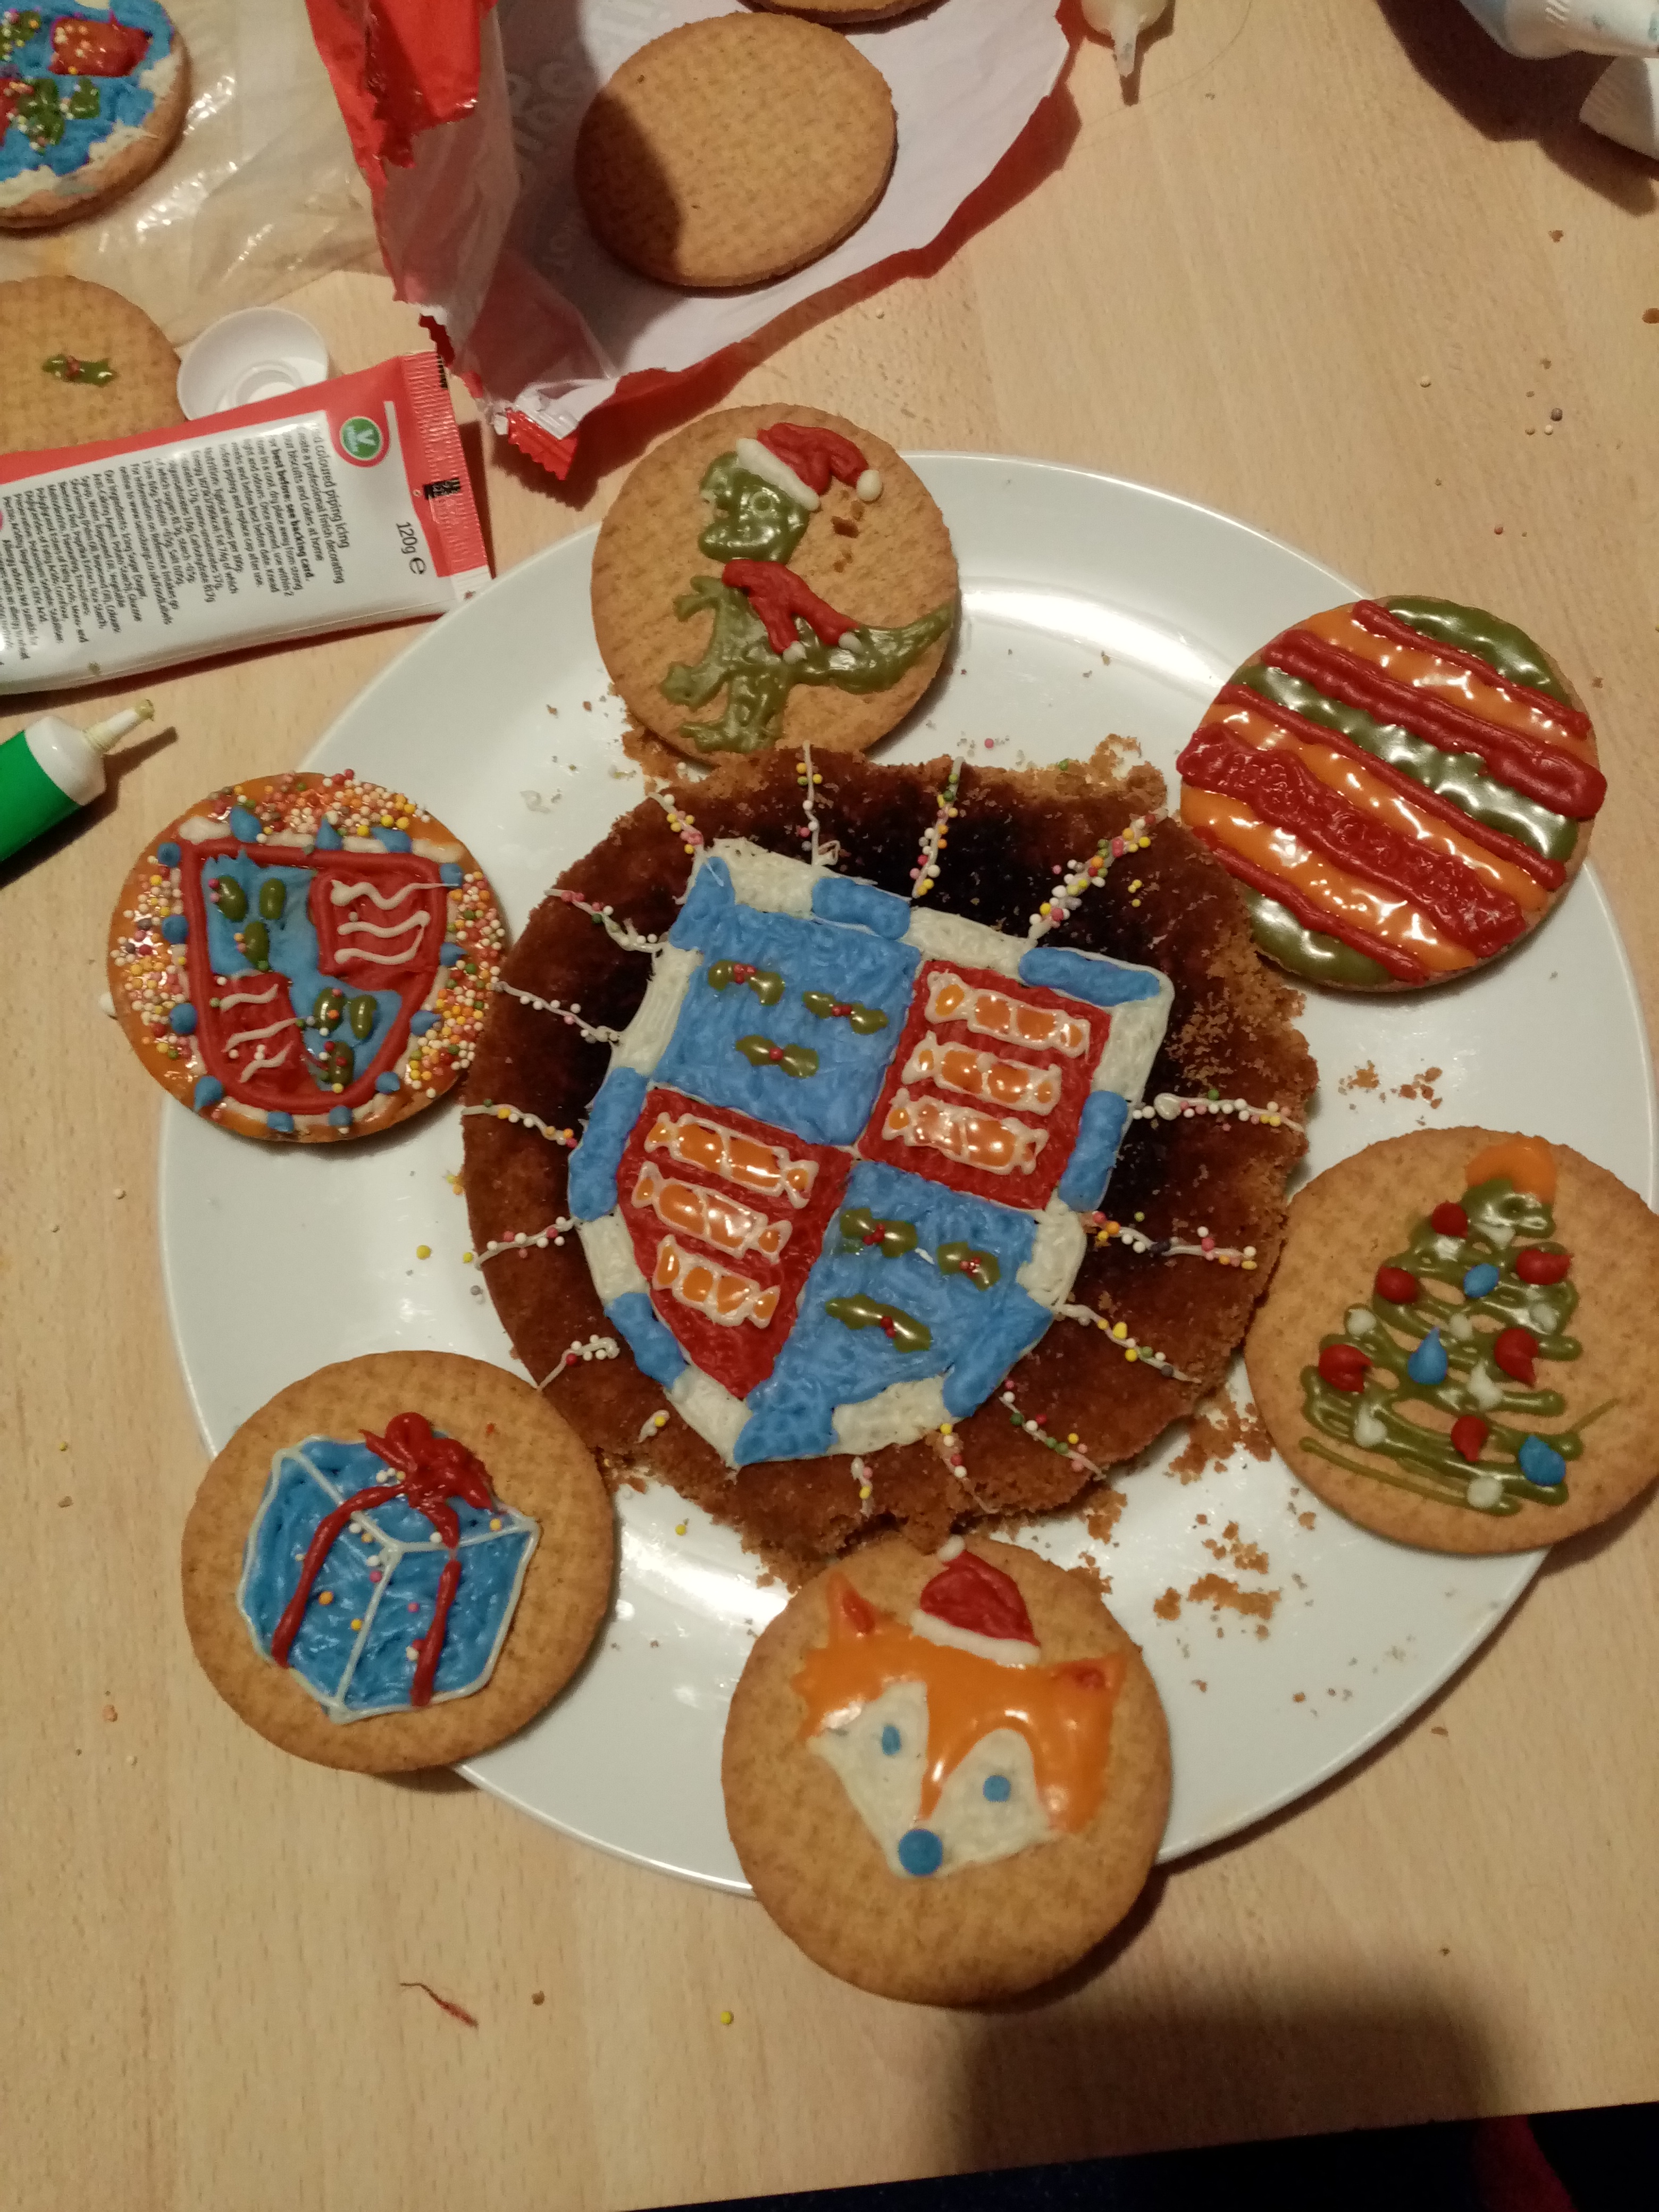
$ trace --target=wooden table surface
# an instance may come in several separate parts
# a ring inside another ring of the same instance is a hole
[[[48,1030],[25,1038],[1,1126],[0,1305],[8,1541],[0,1859],[4,2199],[15,2207],[636,2207],[1198,2142],[1659,2096],[1659,1911],[1650,1856],[1659,1830],[1659,1510],[1560,1553],[1465,1676],[1358,1769],[1249,1836],[1158,1878],[1105,1963],[1059,1992],[1003,2012],[946,2015],[872,2000],[820,1974],[747,1902],[654,1875],[550,1833],[447,1775],[392,1784],[307,1768],[242,1729],[193,1667],[176,1599],[178,1532],[204,1465],[156,1290],[156,1091],[98,1006],[105,916],[139,841],[198,793],[234,775],[290,765],[410,633],[387,631],[203,666],[149,686],[178,741],[142,748],[108,801],[0,885],[0,945]],[[1139,478],[1249,520],[1359,578],[1493,605],[1551,643],[1595,711],[1613,793],[1595,844],[1652,1018],[1659,1010],[1659,808],[1650,703],[1659,690],[1655,170],[1576,125],[1590,65],[1508,63],[1444,0],[1181,0],[1126,105],[1107,51],[1090,44],[975,214],[925,265],[815,305],[656,408],[597,426],[565,490],[482,439],[489,527],[500,569],[591,520],[645,442],[726,398],[787,397],[840,410],[902,443],[1042,455]],[[337,275],[297,297],[351,368],[418,341],[380,276]],[[471,2031],[401,1983],[418,1977],[477,2015]]]

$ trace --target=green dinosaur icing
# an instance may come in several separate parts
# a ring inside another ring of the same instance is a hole
[[[1350,1346],[1370,1360],[1359,1392],[1337,1389],[1313,1365],[1302,1370],[1304,1415],[1323,1437],[1393,1462],[1392,1473],[1346,1456],[1316,1437],[1304,1437],[1301,1447],[1343,1468],[1453,1505],[1511,1517],[1526,1500],[1550,1506],[1565,1502],[1566,1481],[1545,1486],[1528,1480],[1518,1464],[1521,1449],[1538,1431],[1501,1420],[1499,1412],[1530,1424],[1563,1415],[1567,1401],[1558,1390],[1528,1388],[1510,1376],[1492,1357],[1492,1339],[1504,1329],[1526,1328],[1537,1341],[1537,1358],[1566,1363],[1580,1357],[1581,1345],[1565,1332],[1579,1296],[1570,1279],[1547,1285],[1527,1283],[1517,1274],[1510,1247],[1548,1241],[1555,1231],[1551,1206],[1500,1176],[1469,1188],[1461,1200],[1469,1224],[1466,1238],[1442,1234],[1427,1218],[1415,1222],[1407,1247],[1383,1263],[1417,1279],[1417,1298],[1396,1305],[1375,1289],[1368,1304],[1350,1307],[1342,1332],[1322,1338],[1320,1347]],[[1473,1463],[1458,1453],[1449,1432],[1410,1418],[1407,1407],[1432,1407],[1453,1419],[1475,1413],[1488,1425],[1480,1459]],[[1415,1382],[1407,1372],[1407,1359],[1436,1329],[1448,1359],[1441,1382]],[[1482,1264],[1497,1268],[1499,1279],[1482,1296],[1443,1298],[1430,1284],[1461,1285],[1468,1270]],[[1569,1463],[1583,1453],[1582,1431],[1605,1406],[1566,1431],[1549,1431],[1540,1440]],[[1494,1501],[1480,1505],[1469,1498],[1469,1484],[1480,1476],[1497,1479],[1502,1488]]]
[[[726,690],[725,711],[716,721],[687,721],[681,729],[703,751],[754,752],[777,742],[784,705],[795,685],[829,686],[859,696],[890,689],[955,621],[954,599],[907,625],[888,628],[860,625],[836,646],[826,647],[805,623],[798,620],[799,641],[784,659],[769,645],[764,626],[743,592],[712,576],[693,578],[690,590],[675,600],[675,613],[683,621],[706,611],[714,613],[713,629],[699,662],[672,665],[659,688],[671,702],[698,710]],[[741,466],[731,453],[711,463],[700,488],[714,511],[697,543],[710,559],[787,562],[808,526],[809,514],[773,485]]]
[[[926,1324],[902,1309],[878,1302],[861,1293],[826,1300],[824,1311],[849,1328],[859,1330],[872,1326],[881,1328],[899,1352],[927,1351],[932,1344],[931,1330]]]

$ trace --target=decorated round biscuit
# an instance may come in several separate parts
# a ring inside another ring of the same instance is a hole
[[[835,415],[781,404],[735,409],[699,419],[666,441],[635,468],[605,519],[594,552],[592,592],[595,629],[605,664],[631,712],[647,728],[694,758],[758,752],[779,742],[861,751],[896,726],[931,684],[948,649],[957,611],[957,571],[945,519],[918,477],[885,441]]]
[[[1276,636],[1222,689],[1180,757],[1182,819],[1217,854],[1243,887],[1261,950],[1301,977],[1350,989],[1390,992],[1455,981],[1525,938],[1549,912],[1583,861],[1605,790],[1590,720],[1555,661],[1518,629],[1491,614],[1431,598],[1359,600],[1312,617]]]
[[[64,276],[46,276],[0,284],[0,453],[24,452],[131,436],[183,422],[175,392],[179,359],[161,331],[132,303],[105,287]]]
[[[208,1470],[185,1524],[182,1549],[184,1613],[196,1656],[217,1691],[251,1726],[279,1747],[323,1765],[380,1773],[454,1763],[505,1739],[550,1704],[586,1655],[609,1602],[613,1563],[612,1509],[591,1458],[566,1425],[522,1380],[483,1363],[442,1352],[371,1354],[331,1366],[286,1388],[242,1425]]]
[[[808,18],[837,28],[852,28],[914,13],[932,3],[930,0],[755,0],[755,4],[775,13]]]
[[[1171,1778],[1163,1707],[1139,1650],[1086,1581],[1003,1541],[953,1539],[932,1558],[893,1537],[860,1551],[806,1585],[756,1642],[734,1693],[724,1741],[722,1775],[729,1833],[757,1896],[785,1934],[828,1971],[877,1994],[921,2003],[970,2004],[1024,1991],[1076,1963],[1122,1919],[1143,1887],[1164,1832]]]
[[[1378,1533],[1439,1551],[1475,1553],[1525,1551],[1574,1535],[1628,1505],[1659,1474],[1659,1389],[1644,1343],[1659,1264],[1659,1218],[1618,1179],[1565,1146],[1473,1127],[1420,1132],[1373,1145],[1320,1176],[1296,1197],[1279,1267],[1245,1346],[1251,1389],[1273,1439],[1298,1476],[1329,1504]]]
[[[1291,1022],[1290,990],[1255,955],[1231,880],[1164,810],[1162,780],[1098,758],[1012,775],[946,760],[903,767],[804,750],[718,768],[684,804],[665,792],[626,815],[538,908],[502,973],[464,1110],[471,1250],[520,1358],[613,1473],[659,1476],[761,1547],[811,1563],[886,1525],[929,1548],[981,1516],[1057,1506],[1144,1447],[1221,1376],[1276,1254],[1314,1066]]]
[[[187,52],[167,10],[155,0],[105,0],[102,5],[7,9],[0,14],[0,229],[28,230],[49,228],[98,210],[149,174],[170,149],[183,126],[188,102],[189,70]]]
[[[674,28],[635,52],[592,100],[581,123],[574,154],[574,185],[585,214],[602,244],[629,266],[663,283],[687,289],[728,289],[763,283],[819,258],[866,219],[884,192],[897,143],[892,98],[879,70],[835,31],[779,15],[736,14],[703,19]]]
[[[326,1142],[380,1131],[433,1103],[467,1073],[501,957],[506,933],[493,893],[467,849],[413,799],[344,771],[252,778],[210,795],[150,842],[127,877],[109,927],[108,966],[113,1010],[149,1073],[196,1113],[242,1134],[279,1141]]]

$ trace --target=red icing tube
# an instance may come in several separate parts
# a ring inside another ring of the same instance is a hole
[[[834,646],[858,626],[815,593],[804,579],[781,563],[745,560],[728,561],[722,572],[722,582],[745,592],[765,628],[772,649],[781,654],[799,641],[795,617],[804,617],[825,646]]]
[[[1422,963],[1387,939],[1329,912],[1283,878],[1259,866],[1226,846],[1200,823],[1190,823],[1186,825],[1238,880],[1285,907],[1306,929],[1332,936],[1374,961],[1401,983],[1416,984],[1428,981],[1431,973]]]
[[[990,1638],[1036,1644],[1036,1638],[1022,1594],[1012,1577],[965,1549],[926,1584],[919,1600],[920,1610],[955,1627]]]

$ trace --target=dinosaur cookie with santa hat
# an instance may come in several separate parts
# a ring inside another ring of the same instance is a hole
[[[729,1832],[753,1890],[781,1930],[827,1971],[874,1993],[916,2002],[973,2004],[1026,1990],[1075,1964],[1121,1920],[1143,1887],[1164,1832],[1171,1782],[1167,1723],[1141,1654],[1085,1579],[1005,1542],[954,1539],[930,1557],[896,1536],[867,1547],[807,1584],[757,1641],[734,1693],[724,1743],[723,1781]]]
[[[756,752],[781,743],[861,752],[895,726],[930,687],[948,651],[957,611],[957,570],[945,520],[921,480],[885,441],[841,418],[809,408],[773,404],[728,410],[690,423],[636,466],[605,519],[594,551],[592,592],[595,631],[606,666],[634,717],[652,732],[695,758]]]

